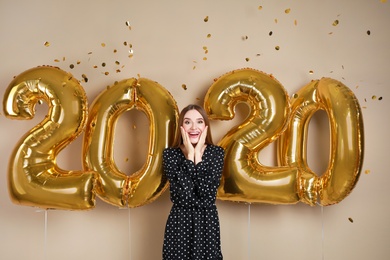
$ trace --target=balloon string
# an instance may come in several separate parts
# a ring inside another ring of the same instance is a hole
[[[250,204],[248,204],[248,260],[250,260],[250,252],[251,254],[250,250],[251,248],[250,233],[250,220],[251,222],[250,215]]]
[[[131,260],[131,218],[130,209],[128,206],[128,234],[129,244],[128,249],[129,259]]]
[[[323,207],[320,203],[321,210],[321,214],[322,226],[322,260],[324,260],[324,214]]]
[[[48,216],[48,211],[49,210],[45,209],[44,220],[44,259],[46,260],[47,258],[47,232]]]

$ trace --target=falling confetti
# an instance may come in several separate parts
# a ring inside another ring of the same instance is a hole
[[[377,98],[376,94],[375,96],[374,94],[372,97],[372,100],[376,100]]]
[[[314,72],[315,71],[311,70],[310,69],[309,74],[313,74]]]
[[[271,30],[269,33],[269,36],[272,36],[273,32]]]
[[[101,43],[101,46],[104,47],[107,45],[105,43]]]
[[[242,36],[242,40],[247,40],[248,38],[248,36]]]
[[[365,170],[365,174],[370,174],[372,172],[369,170]]]
[[[298,23],[297,20],[294,20],[294,24],[296,27]]]
[[[263,7],[262,6],[258,6],[258,10],[262,10]]]
[[[384,97],[379,97],[378,100],[382,100],[383,98]]]
[[[339,20],[335,20],[332,25],[335,26],[337,26],[339,24]]]
[[[70,66],[70,69],[73,69],[74,68],[74,64],[70,64],[69,68]]]
[[[211,34],[207,34],[207,38],[210,38],[211,36]]]
[[[204,22],[208,22],[209,18],[209,16],[207,16],[204,18]]]
[[[245,58],[246,62],[249,62],[250,59],[249,58]]]
[[[285,10],[285,13],[288,14],[290,13],[291,9],[289,8]]]
[[[275,46],[275,50],[280,50],[280,46]]]
[[[133,29],[132,28],[131,25],[129,21],[125,21],[127,22],[125,23],[129,30]]]
[[[187,88],[186,84],[182,84],[182,88],[185,90],[187,90]]]
[[[50,44],[47,40],[45,43],[44,41],[44,46],[47,47],[51,46],[50,45]]]
[[[82,74],[83,81],[84,80],[87,84],[88,80],[88,79],[86,75],[84,74]]]
[[[353,223],[353,219],[352,218],[348,218],[348,220],[352,223]]]
[[[367,35],[370,35],[371,34],[370,30],[367,30]]]

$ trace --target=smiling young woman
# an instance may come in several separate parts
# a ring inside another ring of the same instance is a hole
[[[220,183],[224,161],[224,151],[222,147],[213,144],[207,115],[202,107],[195,105],[189,105],[182,110],[179,116],[180,135],[177,136],[173,146],[164,150],[163,155],[163,167],[170,184],[170,197],[173,205],[166,224],[163,248],[163,260],[198,259],[211,259],[218,260],[222,259],[219,218],[215,203],[217,190]]]

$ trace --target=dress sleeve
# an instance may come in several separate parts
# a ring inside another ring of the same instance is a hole
[[[194,179],[196,193],[202,198],[213,196],[214,197],[217,189],[220,183],[220,179],[221,179],[224,162],[224,152],[223,147],[215,146],[211,154],[210,158],[203,160],[195,166],[196,168],[196,176]]]
[[[195,166],[191,161],[187,160],[182,160],[173,149],[164,149],[163,156],[163,167],[164,173],[168,179],[170,184],[170,191],[174,196],[178,196],[182,198],[189,200],[193,199],[194,193],[194,185],[193,181],[191,177],[195,171]]]

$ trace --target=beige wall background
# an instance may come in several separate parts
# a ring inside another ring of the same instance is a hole
[[[173,95],[180,109],[189,103],[203,104],[203,98],[214,79],[234,69],[249,67],[271,74],[292,94],[314,79],[329,77],[339,80],[352,89],[362,106],[365,128],[365,153],[363,169],[359,181],[349,196],[338,204],[326,207],[311,207],[305,204],[285,205],[250,204],[218,201],[224,260],[248,259],[308,259],[346,260],[388,259],[390,235],[390,190],[388,129],[390,125],[389,113],[390,4],[387,0],[329,1],[309,0],[291,1],[173,0],[81,1],[77,0],[55,1],[0,0],[0,83],[1,97],[14,76],[30,68],[42,65],[53,65],[71,73],[81,81],[84,73],[88,78],[88,82],[82,82],[90,103],[108,86],[119,80],[140,76],[157,81]],[[35,118],[29,122],[7,119],[2,110],[0,117],[0,259],[44,259],[149,260],[160,259],[165,223],[171,206],[168,191],[152,203],[138,208],[119,209],[98,199],[95,209],[88,211],[45,210],[13,204],[9,198],[7,184],[8,161],[12,150],[21,136],[43,119],[47,112],[47,104],[38,105]],[[142,167],[148,144],[148,120],[141,112],[131,111],[122,116],[118,123],[115,138],[115,161],[121,170],[129,174]],[[326,170],[329,157],[329,131],[325,113],[317,113],[310,124],[308,147],[309,166],[320,175]],[[82,170],[81,159],[82,135],[62,152],[57,159],[61,168],[72,170]],[[238,106],[236,119],[226,122],[212,122],[212,131],[215,141],[220,140],[227,131],[245,117],[247,112],[246,106]],[[275,165],[275,145],[271,144],[258,156],[264,165]],[[130,47],[123,42],[132,44],[133,57],[129,58]]]

